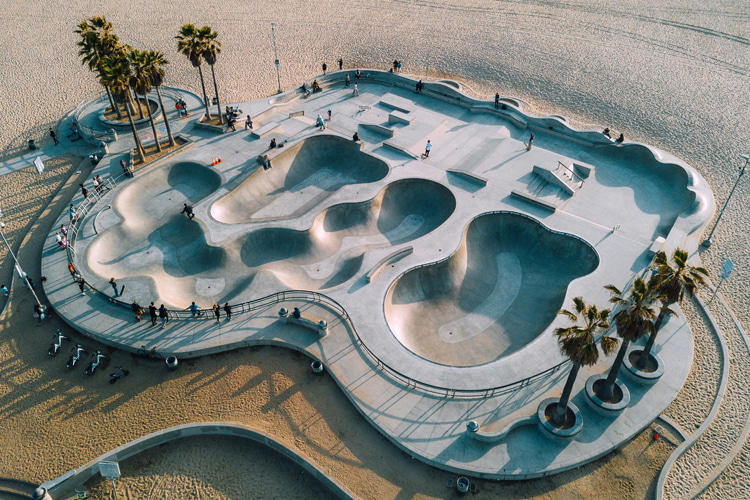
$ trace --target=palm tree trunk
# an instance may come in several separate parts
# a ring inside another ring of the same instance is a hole
[[[572,389],[578,373],[580,366],[574,363],[573,366],[569,374],[560,399],[552,417],[552,423],[557,426],[563,426],[566,422],[567,408]]]
[[[145,161],[145,153],[139,138],[137,132],[131,113],[128,107],[126,107],[127,114],[135,141],[139,156],[144,163]]]
[[[211,118],[207,96],[205,87],[204,78],[202,72],[201,66],[199,64],[198,68],[201,81],[205,107],[206,115],[207,119],[210,120]]]
[[[156,146],[157,152],[161,152],[162,150],[160,143],[153,116],[150,107],[147,95],[145,95],[149,119],[150,119],[151,126],[153,133]]]
[[[139,117],[141,120],[145,118],[142,107],[141,103],[140,98],[136,90],[134,88],[134,93],[136,102],[138,107]]]
[[[111,105],[111,109],[115,111],[117,114],[118,120],[122,120],[122,114],[119,105],[115,103],[111,94],[111,92],[108,86],[104,86],[105,89],[109,100]]]
[[[629,340],[623,338],[621,346],[610,370],[601,393],[597,395],[604,401],[609,402],[613,396],[613,388],[630,342]]]
[[[222,126],[223,124],[223,115],[221,109],[221,105],[220,103],[218,90],[214,69],[214,65],[210,65],[215,89],[215,93],[217,101],[217,109],[219,117],[220,123]]]
[[[156,86],[156,89],[159,101],[164,119],[169,139],[169,143],[170,147],[174,147],[175,143],[168,120],[166,108],[164,106],[159,86]]]
[[[663,321],[668,313],[665,311],[661,311],[655,323],[653,332],[651,333],[647,342],[638,360],[635,365],[637,369],[641,370],[645,367],[651,351],[655,342],[655,340],[663,322]],[[668,306],[672,304],[668,304]]]

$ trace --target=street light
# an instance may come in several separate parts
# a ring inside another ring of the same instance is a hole
[[[28,288],[32,293],[35,299],[37,304],[42,312],[44,311],[44,306],[40,302],[35,292],[29,283],[28,278],[26,274],[22,269],[18,261],[2,231],[5,227],[4,223],[0,221],[0,234],[5,244],[15,263],[17,271],[20,277],[25,281]],[[2,216],[2,212],[0,209],[0,217]]]
[[[715,230],[718,225],[731,198],[741,178],[745,174],[750,163],[750,155],[744,154],[740,156],[745,159],[745,163],[738,173],[735,174],[737,177],[736,181],[725,203],[720,212],[719,216],[710,233],[708,237],[702,242],[702,246],[708,248],[711,244],[711,239]]]
[[[274,51],[275,59],[274,63],[276,67],[278,86],[278,92],[279,94],[283,92],[281,86],[280,82],[279,67],[279,61],[277,53],[275,34],[275,27],[276,23],[271,21],[272,33],[273,37]]]

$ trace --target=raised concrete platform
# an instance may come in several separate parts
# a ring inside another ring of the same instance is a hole
[[[583,430],[569,443],[553,443],[533,425],[533,411],[543,399],[560,395],[567,369],[551,331],[565,322],[553,313],[579,295],[603,307],[610,296],[602,287],[610,283],[622,288],[649,265],[654,240],[664,238],[663,246],[692,248],[715,206],[709,189],[697,172],[673,156],[640,144],[615,145],[595,131],[575,131],[557,117],[529,117],[509,104],[505,110],[477,109],[484,105],[445,83],[427,83],[425,95],[414,95],[409,78],[368,70],[373,78],[360,80],[360,97],[339,85],[343,72],[320,77],[330,89],[301,100],[291,93],[240,106],[244,109],[265,109],[264,121],[278,123],[278,135],[288,138],[285,147],[270,154],[273,168],[264,171],[254,159],[268,153],[266,142],[242,131],[202,140],[183,155],[145,170],[86,207],[69,253],[58,250],[52,233],[43,255],[44,288],[58,313],[77,329],[112,346],[135,351],[142,345],[184,358],[257,344],[284,345],[318,358],[364,416],[399,447],[433,466],[474,476],[503,479],[538,477],[573,468],[606,454],[648,426],[675,397],[689,372],[693,349],[688,326],[682,315],[671,319],[655,347],[667,370],[654,386],[630,385],[631,405],[615,419],[602,418],[586,406],[582,386],[589,375],[606,372],[609,360],[581,373],[572,399],[584,417]],[[587,180],[553,213],[515,198],[512,192],[525,190],[534,179],[533,166],[556,170],[560,161],[594,166]],[[165,302],[173,319],[165,330],[134,322],[128,303]],[[385,123],[396,107],[383,105],[383,101],[415,115],[412,124],[399,124],[395,137],[361,133],[361,144],[349,140],[362,124]],[[278,309],[298,307],[329,324],[326,336],[278,321]],[[449,173],[467,146],[467,129],[488,158],[472,157],[464,170],[488,180],[485,186]],[[194,300],[205,309],[215,302],[235,305],[232,322],[190,317],[181,311]],[[519,420],[495,442],[481,442],[466,436],[466,423],[473,419],[489,434]],[[67,269],[69,255],[90,285],[101,291],[82,296]],[[322,114],[333,106],[334,119],[323,133],[301,119]],[[113,276],[127,288],[120,302],[114,300],[106,282]],[[523,123],[535,126],[534,150],[525,151]],[[423,149],[426,132],[434,145],[429,159],[412,161]],[[194,221],[180,214],[184,202],[194,205]],[[391,139],[401,139],[400,153],[386,147]],[[210,159],[219,153],[225,161],[213,167]],[[306,292],[283,292],[292,288],[307,288]],[[396,259],[407,246],[413,252]]]

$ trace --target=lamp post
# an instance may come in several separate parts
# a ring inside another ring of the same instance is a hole
[[[35,292],[29,283],[28,278],[26,274],[22,269],[16,257],[2,231],[5,227],[4,223],[0,221],[0,235],[15,263],[17,271],[20,277],[25,281],[26,285],[33,295],[37,304],[40,308],[43,313],[44,307],[40,302]],[[0,209],[0,217],[2,216],[2,212]]]
[[[275,34],[275,28],[276,22],[271,23],[272,30],[274,49],[274,53],[275,59],[274,63],[276,68],[278,85],[278,89],[277,93],[283,93],[280,82],[279,67],[279,61],[277,53],[276,41]]]
[[[750,165],[750,155],[744,153],[741,158],[745,159],[745,163],[738,173],[735,174],[737,177],[736,181],[725,203],[720,212],[719,216],[710,233],[706,239],[702,242],[702,246],[708,248],[711,244],[711,239],[715,230],[719,223],[730,200],[738,185],[742,177],[746,173],[749,163]]]

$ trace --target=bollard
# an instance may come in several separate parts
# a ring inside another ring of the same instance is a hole
[[[32,494],[32,499],[35,500],[52,500],[52,498],[49,494],[46,488],[40,486],[40,487],[36,488]]]
[[[325,320],[320,320],[318,324],[318,332],[321,337],[326,336],[328,332],[328,328],[327,323]]]
[[[285,323],[289,323],[288,322],[289,311],[285,308],[282,307],[279,311],[278,314],[280,319],[282,319]]]
[[[101,151],[103,151],[103,154],[100,156],[104,156],[104,154],[109,154],[108,144],[104,141],[101,141],[99,145]]]
[[[479,425],[476,421],[472,420],[466,424],[467,431],[471,433],[475,433],[479,431]]]
[[[108,131],[108,135],[112,137],[112,142],[116,142],[118,140],[118,136],[116,131],[113,129],[111,129]]]

